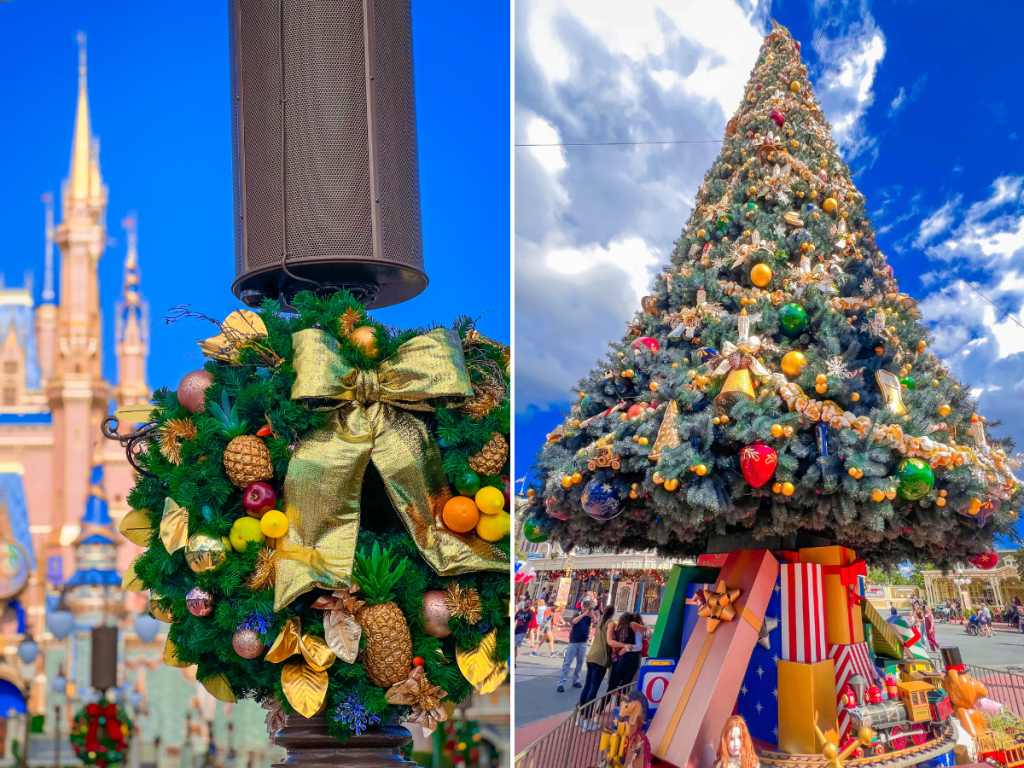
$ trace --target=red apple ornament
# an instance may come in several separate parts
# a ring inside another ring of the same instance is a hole
[[[634,350],[639,350],[645,347],[654,353],[659,351],[659,343],[654,338],[645,336],[637,339],[632,342],[631,347]]]
[[[254,482],[246,488],[243,498],[243,506],[247,514],[255,518],[262,518],[265,513],[275,508],[277,503],[276,493],[272,487],[264,482]]]
[[[768,482],[772,477],[776,468],[777,460],[777,453],[772,447],[757,443],[743,448],[740,453],[740,465],[742,473],[750,485],[755,488],[759,488]]]

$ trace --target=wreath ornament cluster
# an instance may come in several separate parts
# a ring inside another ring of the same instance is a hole
[[[70,741],[77,756],[85,765],[94,765],[102,768],[120,763],[126,756],[132,730],[132,724],[124,709],[120,704],[102,699],[100,701],[88,704],[76,713],[70,735]]]
[[[139,473],[120,532],[147,550],[130,565],[122,585],[130,591],[151,590],[151,613],[170,625],[163,659],[173,667],[197,665],[196,678],[218,699],[254,698],[271,711],[273,724],[292,712],[308,717],[332,706],[329,730],[342,741],[371,723],[401,720],[421,723],[427,732],[447,716],[443,704],[495,689],[508,675],[510,598],[509,349],[478,334],[469,318],[458,319],[453,327],[400,332],[375,322],[353,296],[342,291],[324,299],[305,292],[294,299],[297,314],[283,314],[276,302],[267,302],[259,312],[235,311],[201,347],[210,362],[184,378],[176,391],[158,390],[150,405],[121,408],[116,419],[143,424],[133,433],[118,435],[115,419],[104,425],[105,434],[124,445]],[[180,316],[205,318],[182,309]]]

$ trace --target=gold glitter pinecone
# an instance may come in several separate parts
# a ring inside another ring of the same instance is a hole
[[[471,469],[481,475],[493,476],[500,472],[508,457],[509,447],[504,437],[499,433],[495,432],[481,451],[469,458],[468,462]]]
[[[253,482],[269,480],[273,478],[273,467],[269,451],[264,442],[259,437],[252,435],[242,435],[232,439],[228,444],[225,450],[223,460],[225,470],[234,485],[243,489]]]
[[[367,639],[362,655],[362,660],[369,679],[377,686],[387,688],[408,678],[413,659],[411,637],[407,622],[401,611],[394,602],[363,606],[356,617]]]

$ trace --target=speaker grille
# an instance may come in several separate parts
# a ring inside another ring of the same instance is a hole
[[[423,269],[410,3],[404,0],[231,0],[231,36],[235,196],[236,293],[249,303],[313,287],[310,282],[292,280],[281,266],[286,249],[288,273],[328,286],[372,284],[373,306],[386,306],[415,296],[427,285]]]

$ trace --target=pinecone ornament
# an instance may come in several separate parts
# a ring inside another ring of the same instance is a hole
[[[504,437],[500,433],[494,432],[490,439],[478,453],[469,458],[468,462],[471,469],[481,475],[495,476],[500,472],[508,457],[509,447]]]

